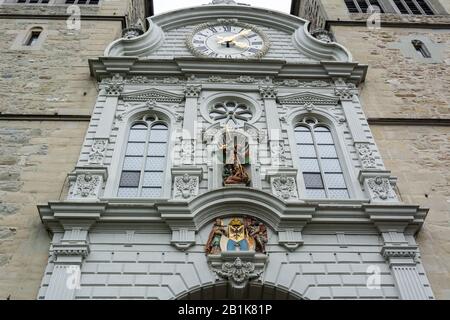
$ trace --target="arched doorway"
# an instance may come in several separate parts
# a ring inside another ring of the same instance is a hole
[[[306,300],[302,297],[292,292],[288,292],[287,290],[271,285],[258,283],[250,283],[245,289],[235,289],[227,281],[221,281],[214,284],[201,287],[179,296],[176,300]]]

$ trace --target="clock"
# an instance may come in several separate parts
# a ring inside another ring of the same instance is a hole
[[[220,19],[216,22],[202,24],[196,27],[188,39],[187,44],[194,55],[202,57],[233,59],[239,59],[260,58],[266,54],[270,46],[268,38],[262,31],[255,26],[245,23],[241,23],[236,20],[230,20]]]

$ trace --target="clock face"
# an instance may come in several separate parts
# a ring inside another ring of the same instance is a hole
[[[200,27],[193,34],[189,45],[193,52],[197,55],[215,58],[258,58],[263,56],[266,52],[268,48],[268,41],[264,35],[253,26],[244,24],[237,24],[233,25],[227,24],[211,24],[206,26]]]

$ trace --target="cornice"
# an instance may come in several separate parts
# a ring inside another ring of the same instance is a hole
[[[368,66],[352,62],[331,62],[309,63],[291,63],[284,60],[266,59],[261,59],[257,61],[249,60],[234,60],[207,58],[185,58],[163,59],[141,59],[134,57],[101,57],[97,59],[90,59],[89,62],[92,76],[99,81],[105,78],[110,78],[119,72],[125,76],[147,76],[151,77],[160,76],[181,76],[188,77],[192,75],[208,75],[225,76],[236,75],[259,76],[267,76],[278,77],[282,79],[287,79],[300,78],[312,80],[327,80],[331,81],[335,78],[340,78],[358,84],[364,81],[367,73]]]
[[[306,203],[302,201],[283,201],[269,193],[257,190],[239,187],[233,187],[214,190],[201,195],[189,201],[169,200],[157,203],[147,201],[137,202],[132,199],[86,203],[76,202],[53,202],[38,207],[42,221],[51,232],[63,232],[67,227],[82,226],[98,229],[119,230],[130,227],[148,231],[155,230],[164,231],[185,228],[192,230],[198,230],[217,217],[230,216],[241,214],[258,217],[274,230],[281,231],[288,227],[301,229],[307,225],[318,225],[331,228],[337,224],[341,226],[365,226],[370,229],[377,228],[381,231],[394,228],[414,233],[418,231],[423,224],[428,210],[417,206],[394,204],[396,205],[383,205],[365,204],[358,201],[335,203]]]

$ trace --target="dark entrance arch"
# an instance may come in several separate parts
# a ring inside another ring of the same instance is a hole
[[[187,293],[180,295],[176,300],[306,300],[302,297],[294,293],[272,285],[257,283],[250,283],[245,289],[235,289],[227,281],[222,281],[211,285],[207,285],[193,290]]]

